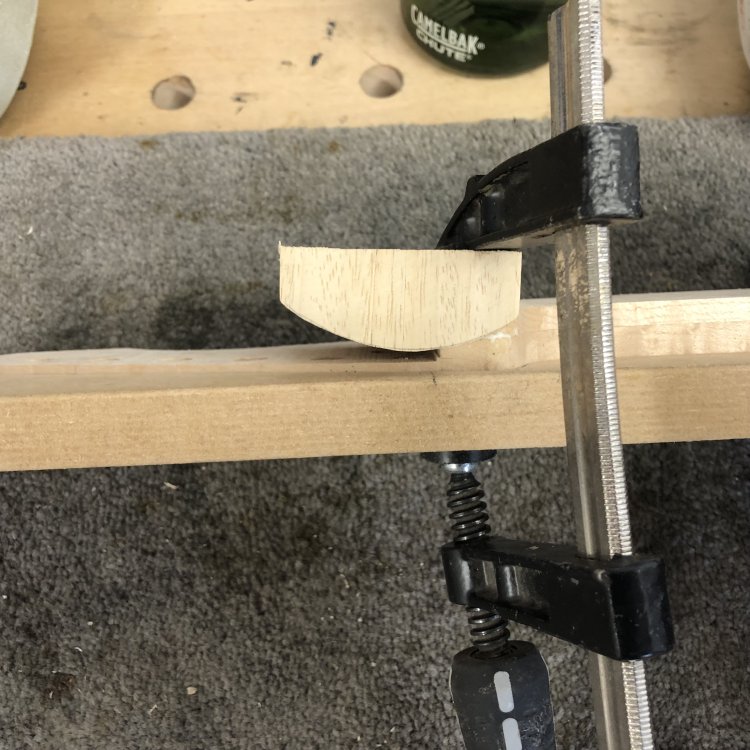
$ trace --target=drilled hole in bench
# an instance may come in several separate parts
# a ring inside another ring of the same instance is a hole
[[[188,105],[195,98],[196,91],[192,82],[187,76],[181,75],[175,75],[161,81],[156,84],[152,90],[151,95],[152,101],[155,106],[161,109],[173,110],[182,108]]]
[[[392,66],[382,65],[379,64],[371,67],[364,72],[361,77],[359,82],[362,89],[367,95],[376,98],[386,98],[394,95],[402,89],[403,85],[403,77],[400,71]]]

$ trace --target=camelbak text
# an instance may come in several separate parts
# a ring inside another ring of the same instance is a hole
[[[467,62],[473,59],[485,46],[476,35],[460,33],[437,22],[422,12],[416,4],[411,5],[411,19],[414,25],[416,35],[420,42],[429,47],[436,52],[459,62]]]

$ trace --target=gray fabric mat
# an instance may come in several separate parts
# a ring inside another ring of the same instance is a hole
[[[413,455],[157,467],[0,475],[0,673],[0,748],[149,749],[460,748],[447,688],[450,658],[466,644],[464,616],[446,601],[436,550],[446,537],[440,473]],[[0,352],[108,346],[229,347],[320,341],[327,335],[288,314],[277,301],[276,242],[379,247],[432,245],[461,195],[465,179],[547,136],[544,123],[492,122],[479,126],[399,127],[362,130],[180,135],[127,139],[20,140],[0,142],[0,300]],[[739,442],[630,447],[627,456],[636,547],[666,557],[679,644],[674,654],[649,665],[657,748],[748,748],[748,670],[750,450]],[[614,291],[618,292],[749,287],[749,119],[642,123],[645,222],[614,234]],[[573,540],[563,452],[556,449],[505,452],[485,473],[496,529],[509,535],[554,541]],[[594,747],[584,660],[578,650],[538,637],[552,671],[560,749]],[[525,255],[524,293],[546,296],[554,291],[550,253],[542,250]]]

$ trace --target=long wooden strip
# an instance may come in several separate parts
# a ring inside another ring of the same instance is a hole
[[[507,448],[562,445],[564,441],[557,356],[554,303],[544,300],[523,303],[520,319],[490,340],[429,354],[399,355],[347,343],[227,351],[161,352],[124,350],[22,354],[0,356],[0,470],[151,464],[478,448]],[[750,290],[736,292],[620,297],[615,302],[615,321],[624,440],[628,443],[750,438]]]

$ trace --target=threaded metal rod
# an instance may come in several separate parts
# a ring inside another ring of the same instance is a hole
[[[557,234],[556,284],[560,342],[562,386],[569,460],[580,548],[587,556],[604,558],[632,552],[632,546],[620,432],[611,313],[609,238],[606,227],[588,226]],[[601,0],[570,0],[550,18],[549,30],[553,136],[580,124],[600,122],[605,118],[601,18]],[[652,750],[654,746],[643,662],[618,662],[591,653],[590,662],[600,750]]]

